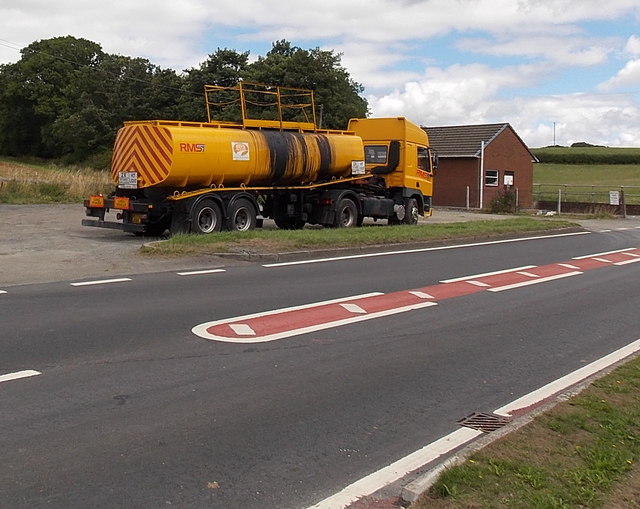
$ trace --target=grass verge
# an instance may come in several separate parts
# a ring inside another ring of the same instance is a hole
[[[78,203],[91,194],[99,192],[106,194],[112,190],[113,185],[108,172],[94,170],[89,168],[59,167],[49,164],[27,164],[5,160],[0,160],[0,203],[15,204],[64,203]]]
[[[410,509],[515,508],[521,509],[576,508],[640,508],[640,467],[637,462],[640,455],[640,358],[635,358],[592,384],[578,395],[557,405],[522,428],[501,438],[473,455],[460,466],[453,467],[444,472],[428,492],[412,505]]]
[[[143,252],[164,255],[188,255],[238,252],[262,254],[328,248],[356,248],[368,246],[396,244],[476,237],[544,231],[552,229],[576,227],[576,224],[565,220],[519,217],[505,220],[485,220],[440,224],[424,224],[409,226],[367,226],[351,229],[306,229],[293,231],[283,230],[255,230],[248,232],[222,232],[211,235],[176,235],[169,239],[155,244],[151,247],[143,248]]]

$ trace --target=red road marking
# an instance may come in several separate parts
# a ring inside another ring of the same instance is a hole
[[[442,282],[431,286],[385,294],[370,294],[321,303],[214,321],[198,325],[192,329],[195,334],[206,339],[219,341],[249,343],[271,341],[297,335],[432,306],[438,301],[485,291],[500,291],[577,275],[588,270],[640,261],[640,248],[629,249],[577,258],[567,262],[534,267],[519,268],[495,273],[472,276]]]

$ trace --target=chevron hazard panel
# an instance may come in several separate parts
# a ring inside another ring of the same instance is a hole
[[[148,187],[160,183],[168,177],[173,159],[173,146],[170,130],[156,125],[135,124],[127,126],[119,130],[114,147],[111,169],[112,178],[117,184],[119,172],[136,172],[138,176],[138,187]]]

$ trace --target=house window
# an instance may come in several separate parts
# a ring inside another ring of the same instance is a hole
[[[505,171],[504,174],[503,178],[503,182],[505,187],[513,187],[515,184],[515,173],[512,171]]]
[[[486,170],[485,173],[485,186],[490,187],[497,187],[499,182],[499,171],[497,170]]]
[[[365,162],[368,164],[385,164],[387,160],[387,146],[381,145],[370,145],[365,147]]]

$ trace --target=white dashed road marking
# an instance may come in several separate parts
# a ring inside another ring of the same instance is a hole
[[[131,281],[131,278],[119,278],[115,279],[101,280],[81,282],[71,283],[71,286],[77,287],[86,286],[106,284],[125,282]]]
[[[19,372],[9,373],[4,375],[0,375],[0,383],[19,379],[24,378],[36,376],[43,373],[33,370],[24,370]]]

